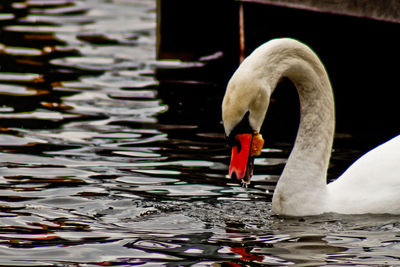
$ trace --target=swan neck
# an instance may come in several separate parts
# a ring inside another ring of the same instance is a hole
[[[298,92],[300,104],[300,123],[294,146],[277,185],[274,195],[273,204],[274,210],[278,209],[281,214],[297,213],[289,210],[291,206],[296,207],[296,210],[300,210],[318,214],[319,210],[306,210],[313,209],[323,208],[325,199],[327,194],[326,177],[331,151],[333,141],[335,120],[334,115],[334,103],[332,91],[328,76],[323,65],[315,54],[307,46],[300,49],[290,54],[281,53],[277,63],[282,67],[274,70],[281,71],[270,76],[279,79],[283,77],[288,78],[293,82]],[[295,203],[285,203],[282,199],[292,199]],[[304,205],[304,210],[299,207]],[[276,84],[277,80],[272,82]],[[282,209],[287,209],[283,212]]]
[[[291,70],[285,76],[292,80],[296,87],[299,95],[300,107],[300,122],[295,144],[289,159],[287,167],[290,171],[291,162],[310,162],[306,166],[311,166],[312,162],[320,167],[307,170],[307,174],[313,173],[315,177],[317,174],[325,179],[330,156],[333,139],[334,129],[334,107],[332,91],[328,78],[324,69],[318,69],[318,72],[304,64],[300,67],[295,67],[296,71],[295,75],[291,75]],[[304,75],[299,75],[300,71]],[[313,62],[322,64],[320,62]]]

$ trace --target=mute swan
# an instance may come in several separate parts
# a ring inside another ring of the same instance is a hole
[[[377,147],[364,155],[350,166],[337,180],[327,184],[326,177],[334,134],[334,101],[330,81],[323,65],[315,53],[307,46],[293,39],[284,38],[272,40],[262,45],[243,61],[230,80],[222,104],[222,113],[224,128],[228,141],[232,146],[232,156],[229,172],[231,177],[235,176],[245,182],[251,181],[253,157],[261,152],[263,140],[259,132],[265,117],[271,95],[280,79],[284,77],[289,78],[297,88],[300,101],[300,123],[294,146],[275,189],[272,201],[272,209],[276,214],[295,216],[317,215],[328,212],[347,214],[382,213],[400,214],[400,135]]]

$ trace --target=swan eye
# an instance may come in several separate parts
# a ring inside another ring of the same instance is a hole
[[[244,115],[240,122],[231,130],[229,134],[225,134],[226,140],[229,146],[232,147],[237,146],[237,143],[241,141],[236,140],[239,138],[237,136],[241,134],[250,134],[254,132],[254,131],[250,125],[249,119],[250,113],[248,110]]]
[[[231,135],[227,136],[229,135],[225,135],[225,139],[227,144],[231,147],[235,146],[235,137],[232,136],[232,133]]]

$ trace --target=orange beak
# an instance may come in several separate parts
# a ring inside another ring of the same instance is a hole
[[[250,156],[251,147],[252,139],[253,138],[252,134],[237,134],[236,137],[237,142],[232,148],[232,153],[230,165],[229,170],[229,175],[232,179],[235,175],[238,180],[244,179],[244,182],[249,182],[252,175],[253,167],[253,160],[254,158]]]
[[[254,156],[260,155],[264,142],[262,137],[259,133],[255,132],[252,134],[237,134],[235,138],[236,142],[232,149],[232,153],[230,165],[229,170],[229,175],[232,179],[235,175],[238,180],[243,180],[244,183],[249,183],[250,179],[253,174],[254,164]]]

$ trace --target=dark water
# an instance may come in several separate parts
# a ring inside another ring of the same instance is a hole
[[[224,82],[206,78],[203,63],[156,62],[155,57],[155,2],[148,0],[92,0],[4,1],[0,5],[0,148],[0,266],[122,266],[135,265],[158,266],[245,266],[297,264],[303,266],[365,264],[400,264],[400,217],[377,215],[352,216],[330,215],[307,218],[285,218],[272,215],[269,202],[277,179],[290,150],[290,138],[272,138],[256,162],[256,174],[247,190],[226,177],[229,149],[224,144],[219,111]],[[334,177],[369,145],[356,143],[348,134],[338,134],[330,176]]]

